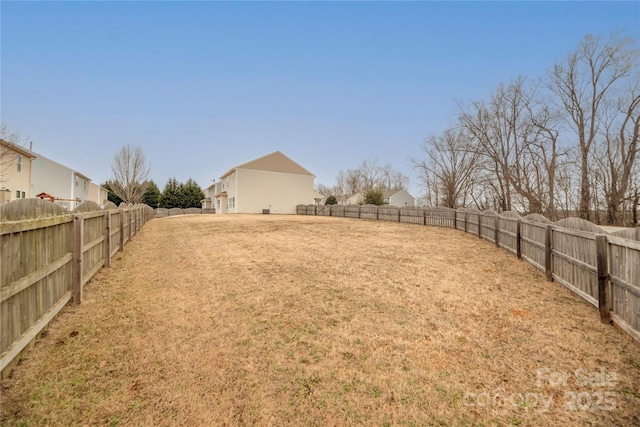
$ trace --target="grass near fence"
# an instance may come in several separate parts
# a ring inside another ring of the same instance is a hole
[[[485,211],[431,207],[424,208],[365,205],[339,206],[297,205],[297,215],[344,217],[454,228],[494,243],[498,247],[505,249],[544,272],[548,281],[554,281],[566,287],[597,308],[602,322],[608,324],[612,322],[622,328],[640,343],[640,227],[608,231],[588,221],[577,218],[566,218],[553,223],[539,214],[532,214],[522,217],[513,211],[499,214],[492,210]]]
[[[582,425],[639,425],[640,346],[622,331],[600,323],[592,308],[566,289],[550,283],[531,266],[485,240],[454,230],[393,223],[303,216],[194,216],[158,218],[146,225],[128,247],[126,257],[116,260],[86,288],[84,304],[67,309],[51,326],[48,334],[2,385],[0,421],[4,425],[446,425],[510,425],[533,426]]]

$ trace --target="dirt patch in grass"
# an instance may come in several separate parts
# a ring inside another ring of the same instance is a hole
[[[66,308],[9,379],[2,380],[1,419],[3,425],[77,424],[138,425],[532,425],[638,425],[640,421],[640,346],[619,329],[600,324],[597,311],[557,283],[549,283],[528,264],[478,238],[455,230],[369,221],[303,216],[227,216],[174,216],[149,222],[127,247],[124,255],[86,287],[84,305]]]

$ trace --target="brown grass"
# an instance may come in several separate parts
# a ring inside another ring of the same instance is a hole
[[[1,421],[5,425],[75,424],[126,425],[527,425],[637,425],[640,421],[640,346],[619,329],[600,324],[596,310],[558,284],[548,282],[530,266],[489,243],[458,231],[392,223],[305,216],[229,216],[170,217],[149,222],[127,247],[124,255],[87,286],[85,304],[65,309],[9,379],[2,380]],[[550,402],[545,412],[541,398]]]

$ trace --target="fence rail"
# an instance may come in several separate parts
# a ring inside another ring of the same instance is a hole
[[[72,212],[51,202],[38,199],[24,199],[0,206],[0,280],[0,371],[2,376],[7,375],[33,341],[68,302],[81,303],[84,285],[103,267],[110,266],[111,260],[154,214],[152,209],[145,205],[122,205],[118,207],[111,203],[103,208],[93,202],[82,203]]]
[[[497,213],[493,211],[486,211],[440,208],[399,208],[391,206],[357,205],[339,206],[297,205],[297,215],[323,215],[455,228],[491,242],[524,260],[546,275],[547,280],[558,282],[597,308],[603,323],[614,322],[640,343],[640,228],[608,232],[594,224],[578,218],[567,218],[553,223],[541,215],[533,214],[523,217],[514,212]]]
[[[155,218],[157,218],[177,215],[194,214],[215,214],[215,208],[171,208],[170,209],[164,208],[157,208],[153,210]]]

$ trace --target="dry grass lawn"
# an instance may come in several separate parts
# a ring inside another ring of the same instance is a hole
[[[125,249],[125,253],[86,287],[84,305],[66,308],[11,376],[2,382],[1,419],[3,425],[432,425],[521,425],[526,426],[589,425],[640,425],[640,345],[617,328],[600,324],[597,311],[557,283],[548,283],[531,266],[489,243],[455,230],[358,220],[299,216],[174,216],[150,221]]]

